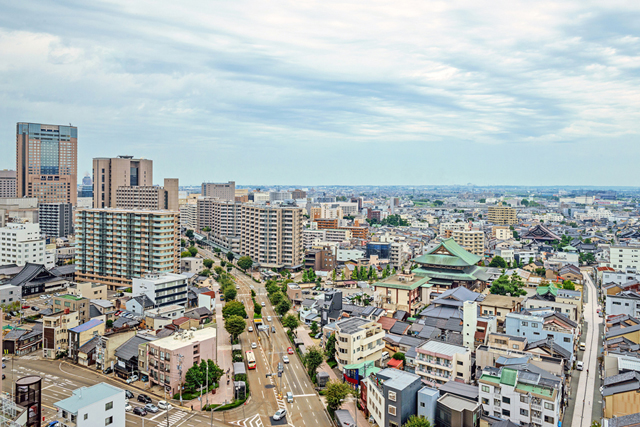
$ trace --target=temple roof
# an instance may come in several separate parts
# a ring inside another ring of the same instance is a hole
[[[541,240],[546,241],[561,240],[560,236],[552,232],[547,228],[543,225],[540,224],[528,230],[525,234],[520,237],[524,239],[529,239],[541,241]]]
[[[449,238],[444,240],[435,248],[429,252],[414,259],[413,261],[419,264],[441,265],[447,267],[455,266],[458,267],[470,266],[478,264],[482,258],[467,251],[455,242],[453,238]]]

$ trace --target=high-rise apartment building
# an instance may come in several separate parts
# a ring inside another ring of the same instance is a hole
[[[201,188],[201,195],[204,196],[217,198],[222,200],[235,201],[235,181],[230,181],[227,183],[202,183]]]
[[[180,246],[179,227],[179,212],[162,210],[86,209],[81,209],[76,212],[76,281],[89,281],[107,284],[111,290],[119,286],[131,286],[132,277],[141,277],[148,273],[179,272],[179,250]]]
[[[36,197],[40,203],[70,203],[75,206],[77,199],[77,128],[72,126],[61,126],[19,122],[17,126],[17,197]]]
[[[146,159],[135,159],[131,156],[119,156],[116,158],[93,158],[93,171],[94,199],[93,208],[105,208],[116,207],[117,193],[118,188],[123,187],[153,187],[153,161]]]
[[[24,223],[9,223],[6,227],[0,228],[0,265],[11,264],[22,266],[29,263],[45,265],[49,268],[54,266],[54,255],[47,252],[45,246],[45,239],[42,237],[40,228],[38,224]]]
[[[164,179],[164,187],[156,186],[124,186],[116,188],[116,208],[131,209],[163,209],[175,211],[179,211],[178,200],[178,179]]]
[[[451,232],[451,236],[458,245],[462,246],[465,250],[476,255],[483,257],[484,253],[485,236],[483,231],[475,230],[465,231],[461,231],[457,230]]]
[[[488,209],[488,222],[499,225],[512,225],[517,223],[516,212],[515,208],[510,207],[506,206],[490,206]]]
[[[16,171],[10,170],[0,170],[0,198],[15,198],[17,193],[17,175]]]
[[[40,228],[43,235],[50,238],[65,237],[74,234],[74,217],[73,208],[70,203],[42,203],[38,205],[38,215]]]
[[[198,204],[186,203],[181,205],[180,206],[180,223],[181,227],[190,230],[198,230]]]

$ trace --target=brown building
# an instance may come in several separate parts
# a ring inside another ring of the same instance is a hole
[[[17,175],[16,171],[10,170],[0,170],[0,198],[15,198],[17,191]]]
[[[382,213],[380,210],[376,210],[368,209],[367,214],[367,218],[376,220],[379,222],[381,221],[382,217]]]
[[[240,244],[242,221],[242,208],[243,204],[233,201],[219,199],[210,197],[198,199],[197,204],[197,229],[201,230],[206,227],[210,228],[209,239],[218,245],[223,247],[236,253],[240,253]]]
[[[338,229],[343,230],[350,230],[353,238],[366,240],[368,236],[368,227],[345,226],[343,227],[338,227]]]
[[[179,211],[178,198],[178,192],[179,190],[178,179],[164,179],[164,187],[156,186],[128,186],[118,187],[116,191],[116,207],[126,209],[162,209],[175,211]]]
[[[230,181],[227,183],[202,183],[201,188],[201,194],[202,196],[218,198],[218,199],[230,201],[235,201],[235,181]]]
[[[330,247],[326,247],[322,249],[307,250],[305,257],[305,270],[310,268],[316,271],[330,271],[336,269],[336,258],[332,251]]]
[[[337,218],[317,218],[313,221],[317,223],[317,228],[318,230],[329,229],[338,229],[338,225],[339,221]]]
[[[75,207],[77,200],[77,127],[19,122],[17,126],[17,197],[36,197],[40,203],[72,203]]]
[[[299,189],[295,189],[291,194],[292,194],[291,198],[294,199],[303,199],[307,197],[307,193],[304,191]]]
[[[490,206],[488,209],[488,222],[499,225],[512,225],[517,223],[516,212],[515,208],[513,208],[506,206]]]
[[[117,206],[117,190],[122,187],[153,187],[153,161],[145,159],[135,159],[131,156],[119,156],[116,158],[93,158],[93,179],[94,191],[93,208],[112,208]]]
[[[52,309],[54,314],[66,310],[77,312],[78,316],[79,324],[82,324],[90,320],[90,299],[67,294],[57,296],[52,297]]]

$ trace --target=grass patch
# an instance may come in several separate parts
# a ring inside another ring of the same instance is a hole
[[[334,360],[327,360],[327,362],[328,366],[332,368],[332,369],[338,366],[337,362]]]

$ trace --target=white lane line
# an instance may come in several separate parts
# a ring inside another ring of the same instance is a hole
[[[294,397],[302,397],[317,396],[314,394],[304,394],[300,395],[294,395]]]

